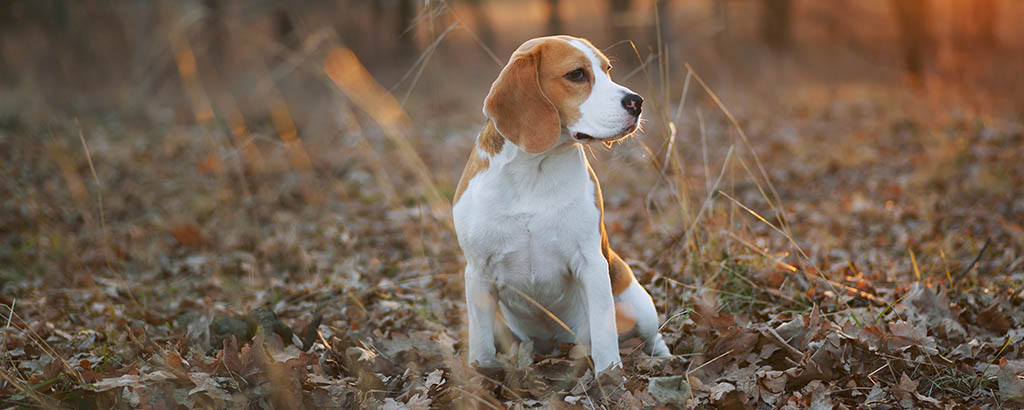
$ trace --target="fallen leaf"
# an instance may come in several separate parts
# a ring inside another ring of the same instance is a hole
[[[664,405],[671,404],[683,405],[690,394],[690,386],[685,379],[683,375],[678,376],[656,377],[652,377],[648,379],[648,392],[660,403]]]
[[[193,248],[197,248],[201,242],[201,238],[199,228],[193,224],[184,224],[173,227],[171,232],[173,236],[181,245]]]
[[[1005,362],[1000,364],[998,375],[999,395],[1005,400],[1024,401],[1024,360],[1005,360]]]
[[[122,387],[139,385],[143,383],[171,380],[177,378],[172,373],[165,371],[159,370],[142,376],[136,375],[123,375],[119,377],[103,379],[91,384],[91,391],[100,392]]]
[[[994,303],[989,307],[979,312],[977,319],[977,324],[989,330],[996,332],[1001,335],[1006,333],[1011,327],[1011,325],[1007,317],[1007,315],[999,310],[999,303]]]
[[[438,386],[442,385],[445,381],[444,377],[444,369],[436,369],[427,375],[425,380],[424,385],[428,390],[432,389],[434,386]]]

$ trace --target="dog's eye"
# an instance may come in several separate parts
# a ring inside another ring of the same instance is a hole
[[[585,81],[586,77],[584,69],[576,69],[566,74],[565,77],[567,79],[574,82],[580,82]]]

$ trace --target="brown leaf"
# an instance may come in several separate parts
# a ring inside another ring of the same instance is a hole
[[[913,394],[916,390],[919,384],[919,381],[912,380],[906,373],[902,373],[899,382],[893,386],[891,392],[900,401],[913,399]]]
[[[104,379],[90,385],[90,390],[99,392],[127,386],[134,386],[149,382],[155,382],[176,379],[175,375],[169,372],[159,370],[142,376],[134,375],[124,375],[119,377]]]
[[[243,369],[243,363],[238,350],[237,343],[234,337],[232,335],[223,341],[223,349],[220,354],[221,360],[227,370],[236,374],[240,374]]]
[[[804,391],[809,391],[811,396],[811,401],[808,407],[809,410],[830,410],[835,408],[835,404],[831,398],[828,387],[818,380],[813,380],[805,387]]]
[[[427,375],[424,382],[424,386],[429,390],[436,386],[440,386],[445,383],[444,374],[444,369],[436,369]]]
[[[917,319],[912,322],[933,330],[934,335],[947,339],[951,338],[960,339],[966,337],[967,333],[963,326],[957,320],[949,306],[949,301],[944,291],[935,292],[936,290],[928,287],[920,282],[914,282],[901,304],[906,307],[908,312]]]
[[[172,228],[171,233],[174,238],[182,245],[192,248],[197,248],[201,242],[201,238],[199,228],[193,224],[182,224]]]
[[[1007,400],[1024,401],[1024,360],[1003,360],[999,367],[998,377],[999,393],[1001,397]]]
[[[888,337],[888,345],[890,349],[901,350],[910,347],[916,347],[920,348],[926,353],[930,355],[934,355],[938,353],[936,340],[928,335],[925,326],[914,326],[904,321],[900,320],[888,324],[893,337]]]
[[[681,374],[677,376],[659,377],[650,377],[648,380],[648,392],[660,403],[664,405],[672,404],[683,405],[690,394],[690,388],[689,384]]]
[[[213,154],[209,154],[200,161],[196,166],[197,170],[205,174],[209,174],[221,172],[224,167],[222,162],[217,156]]]
[[[977,319],[977,324],[985,328],[1001,334],[1004,334],[1012,327],[1007,317],[1007,315],[999,310],[1000,303],[996,302],[989,307],[979,313]]]

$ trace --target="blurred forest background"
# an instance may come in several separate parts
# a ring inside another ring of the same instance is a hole
[[[3,115],[8,120],[24,115],[35,118],[57,109],[76,113],[128,107],[154,118],[167,119],[165,110],[180,111],[190,97],[180,77],[188,64],[194,64],[198,83],[222,123],[236,107],[248,117],[261,118],[269,89],[281,89],[288,106],[323,103],[325,91],[320,67],[325,51],[338,46],[350,47],[380,82],[404,95],[431,96],[454,89],[479,90],[490,82],[499,61],[525,39],[557,32],[586,37],[605,48],[630,70],[653,55],[668,55],[678,76],[687,61],[718,86],[773,84],[784,80],[838,84],[859,81],[897,82],[902,78],[965,90],[997,92],[983,99],[991,105],[1020,111],[1019,104],[1006,96],[1020,95],[1015,75],[1024,63],[1024,46],[1019,25],[1024,11],[1017,2],[1005,0],[841,0],[825,2],[793,0],[681,0],[656,2],[649,0],[574,1],[570,0],[526,1],[475,0],[459,1],[382,0],[378,1],[104,1],[12,0],[0,5],[0,76],[5,92]],[[641,58],[620,41],[633,40]],[[448,78],[460,78],[462,87],[451,87]],[[415,68],[417,82],[404,75]],[[236,104],[219,101],[230,97]]]
[[[1024,399],[1024,136],[1024,3],[1014,0],[210,0],[9,0],[0,2],[0,305],[0,406],[97,408],[348,408],[665,406],[736,408],[914,408],[1013,408]],[[674,358],[656,362],[624,347],[625,386],[595,380],[576,350],[534,357],[528,345],[502,356],[509,366],[499,374],[481,374],[466,366],[461,257],[451,225],[449,201],[480,127],[482,100],[512,50],[529,38],[558,32],[588,38],[614,60],[613,78],[645,96],[645,131],[611,149],[586,149],[604,188],[610,239],[654,296]]]

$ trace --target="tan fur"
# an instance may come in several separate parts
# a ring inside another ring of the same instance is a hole
[[[488,121],[488,122],[484,129],[479,136],[477,142],[477,147],[490,155],[496,155],[503,147],[505,140],[497,131],[492,121]]]
[[[471,153],[468,161],[459,180],[453,200],[453,205],[458,202],[471,180],[479,173],[489,168],[489,159],[480,154],[481,150],[491,155],[493,155],[500,151],[504,143],[504,140],[495,128],[493,122],[489,121],[478,137],[475,145]]]
[[[588,162],[588,169],[591,179],[595,185],[595,204],[600,213],[599,224],[601,239],[602,252],[608,262],[609,268],[609,274],[612,287],[613,295],[618,295],[625,291],[633,281],[634,275],[629,266],[611,249],[603,219],[604,215],[603,199],[598,178]]]
[[[580,117],[579,107],[590,93],[594,79],[590,62],[586,55],[567,41],[578,40],[590,46],[599,57],[605,70],[610,69],[610,65],[606,57],[586,40],[567,36],[553,36],[534,39],[523,44],[513,55],[494,83],[485,101],[485,110],[495,120],[498,129],[503,136],[526,151],[533,153],[544,152],[556,142],[563,125],[575,123]],[[564,76],[575,69],[585,69],[589,81],[576,83],[565,80]]]
[[[556,143],[561,131],[561,124],[556,108],[542,91],[538,75],[541,58],[540,50],[531,49],[527,52],[516,52],[493,84],[484,104],[485,111],[493,120],[498,131],[507,139],[527,152],[534,153],[544,152]]]
[[[587,40],[566,36],[553,36],[534,39],[523,44],[514,54],[493,85],[485,101],[485,108],[497,124],[490,122],[478,139],[477,146],[492,155],[500,151],[502,144],[499,133],[528,152],[541,152],[553,145],[561,130],[561,125],[574,123],[580,117],[579,106],[590,93],[594,77],[587,55],[566,41],[580,40],[592,48],[606,70],[611,68],[608,59]],[[630,285],[634,276],[629,266],[611,249],[603,221],[604,211],[599,182],[588,162],[590,176],[595,185],[595,205],[599,208],[602,251],[608,262],[613,294],[618,295]],[[473,175],[487,168],[488,160],[476,154],[475,150],[460,180],[455,196],[456,203]],[[579,68],[586,70],[589,81],[577,83],[565,81],[565,74]],[[555,122],[558,128],[552,132],[551,127]]]

